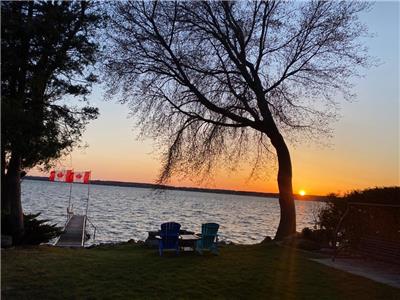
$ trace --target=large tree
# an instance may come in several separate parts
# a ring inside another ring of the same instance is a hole
[[[350,78],[358,74],[359,67],[365,67],[368,59],[365,49],[360,46],[358,39],[366,32],[356,16],[369,5],[360,2],[316,1],[293,2],[287,1],[190,1],[176,2],[126,1],[113,4],[111,11],[108,50],[105,65],[111,95],[121,93],[123,101],[129,101],[144,133],[159,139],[169,149],[165,152],[163,169],[160,179],[165,180],[174,174],[183,173],[207,174],[212,168],[225,162],[232,163],[247,160],[246,155],[250,155],[255,169],[260,168],[271,143],[276,152],[278,167],[277,177],[281,218],[275,238],[280,239],[294,233],[296,228],[295,208],[292,189],[292,167],[290,155],[284,136],[298,130],[302,134],[327,132],[329,120],[335,117],[336,104],[332,97],[339,91],[346,96],[351,96]]]
[[[91,85],[98,80],[89,69],[95,63],[99,45],[93,39],[101,18],[93,4],[87,2],[67,1],[1,1],[1,30],[2,34],[1,45],[1,85],[2,101],[1,120],[2,124],[1,131],[2,227],[2,232],[12,235],[16,243],[23,233],[23,216],[21,202],[20,180],[22,171],[37,165],[47,166],[55,159],[70,151],[77,144],[88,121],[97,117],[98,113],[97,109],[86,104]]]

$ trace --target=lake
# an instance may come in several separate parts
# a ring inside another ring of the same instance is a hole
[[[267,236],[274,236],[279,222],[280,210],[278,200],[273,198],[185,191],[165,190],[157,190],[145,188],[110,186],[90,185],[90,198],[88,215],[91,222],[95,224],[97,228],[95,243],[126,241],[131,239],[144,241],[147,237],[147,231],[158,230],[161,223],[172,221],[180,223],[183,229],[200,232],[202,223],[213,222],[220,224],[220,240],[243,244],[253,244],[261,242]],[[60,226],[65,224],[70,189],[70,185],[65,183],[28,180],[23,180],[22,185],[22,204],[25,213],[34,213],[41,212],[41,218],[49,219]],[[297,223],[297,231],[301,231],[305,227],[313,226],[316,214],[323,203],[308,201],[296,201]],[[72,198],[73,209],[76,214],[82,214],[85,208],[88,189],[88,185],[74,184],[72,188]]]

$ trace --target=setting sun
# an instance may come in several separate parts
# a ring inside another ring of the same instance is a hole
[[[299,193],[299,195],[303,196],[307,194],[306,193],[304,190],[300,190]]]

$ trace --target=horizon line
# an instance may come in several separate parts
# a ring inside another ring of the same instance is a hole
[[[168,189],[177,190],[196,191],[212,193],[216,193],[239,194],[252,196],[265,197],[274,197],[279,198],[279,193],[275,192],[262,192],[230,189],[216,188],[195,187],[189,186],[178,186],[163,184],[139,182],[112,180],[94,179],[90,179],[90,184],[99,185],[122,186],[126,186],[147,188]],[[293,192],[293,196],[296,197],[296,200],[322,200],[326,198],[326,196],[320,195],[302,195],[294,193]],[[26,175],[25,179],[37,180],[42,181],[48,181],[48,176],[42,176]]]

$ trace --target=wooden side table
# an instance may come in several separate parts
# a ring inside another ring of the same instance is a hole
[[[184,234],[179,236],[179,245],[180,247],[184,252],[184,248],[191,248],[193,252],[196,248],[196,242],[200,239],[202,239],[199,236],[191,234]]]

